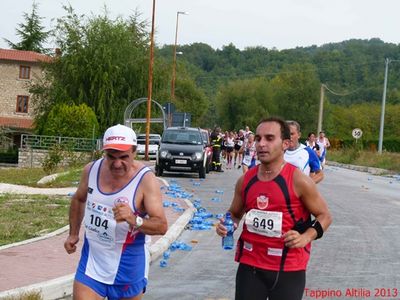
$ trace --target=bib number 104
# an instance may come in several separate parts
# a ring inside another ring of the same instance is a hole
[[[91,215],[90,216],[90,223],[91,225],[95,225],[97,227],[104,227],[105,230],[109,229],[108,228],[108,219],[102,220],[102,218],[98,216],[94,216],[93,214]]]
[[[261,228],[271,230],[274,228],[274,221],[271,219],[263,219],[265,218],[259,219],[258,217],[254,217],[253,220],[253,227],[256,228]]]

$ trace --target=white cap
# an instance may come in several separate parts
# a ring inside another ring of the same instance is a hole
[[[132,146],[137,145],[137,141],[135,132],[130,128],[124,125],[118,124],[107,129],[104,135],[103,140],[103,150],[108,149],[112,149],[120,151],[128,151]]]

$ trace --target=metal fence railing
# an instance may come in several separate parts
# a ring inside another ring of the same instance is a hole
[[[82,138],[61,137],[55,136],[31,135],[21,134],[21,149],[49,149],[55,145],[58,144],[67,149],[73,151],[92,151],[98,149],[100,149],[99,140]]]

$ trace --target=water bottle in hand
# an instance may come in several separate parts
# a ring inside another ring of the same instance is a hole
[[[227,212],[225,216],[224,226],[225,226],[227,230],[227,234],[226,236],[222,238],[222,246],[224,250],[229,250],[233,249],[234,245],[234,240],[233,235],[234,229],[234,225],[233,221],[231,217],[231,213],[229,212]]]

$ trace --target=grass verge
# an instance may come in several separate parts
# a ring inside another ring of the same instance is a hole
[[[26,292],[28,293],[23,293],[15,297],[8,297],[2,299],[6,300],[43,300],[43,298],[40,292]]]
[[[68,187],[76,186],[80,183],[79,182],[83,168],[75,168],[77,169],[72,169],[66,172],[64,172],[57,177],[52,181],[48,183],[41,187],[55,188]]]
[[[5,183],[13,184],[30,186],[34,187],[37,186],[37,181],[39,181],[42,177],[46,176],[46,175],[42,168],[0,168],[0,182]]]
[[[372,167],[384,169],[397,173],[400,173],[400,153],[396,153],[386,152],[379,154],[377,152],[367,151],[362,151],[352,148],[337,150],[329,150],[327,159],[329,160],[347,164],[351,164],[355,165]]]
[[[56,230],[68,224],[68,213],[70,201],[70,197],[55,195],[29,195],[7,194],[2,194],[0,197],[0,246],[40,236]]]
[[[22,185],[33,187],[38,187],[37,182],[46,175],[42,168],[0,168],[0,182],[3,183]],[[68,170],[61,169],[57,171],[65,173],[61,175],[54,180],[41,187],[50,187],[54,188],[59,187],[65,187],[76,186],[80,180],[80,176],[82,171],[82,167]]]

